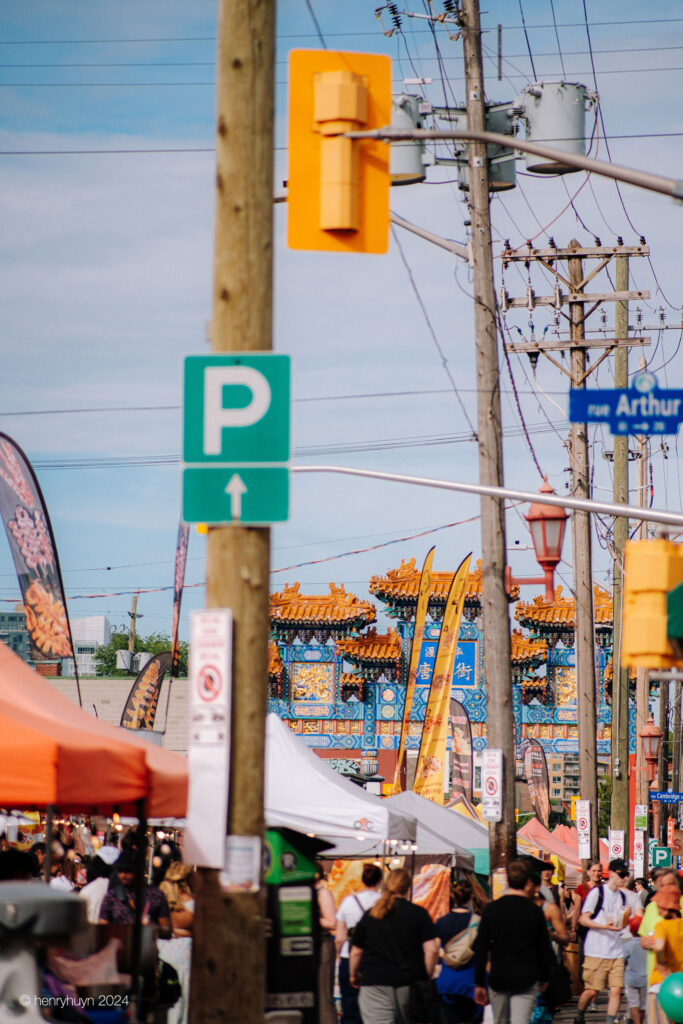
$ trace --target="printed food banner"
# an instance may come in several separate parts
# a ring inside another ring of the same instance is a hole
[[[548,829],[550,808],[549,784],[546,757],[542,746],[535,738],[528,742],[524,755],[524,772],[527,780],[532,807],[535,815],[544,827]]]
[[[179,624],[180,608],[185,575],[189,535],[189,525],[184,523],[179,524],[175,562],[172,635],[171,656],[171,677],[177,677],[180,657],[179,646]]]
[[[469,572],[471,553],[463,561],[453,577],[444,614],[427,706],[413,790],[421,796],[443,805],[444,801],[444,782],[451,683]]]
[[[171,664],[171,652],[163,652],[151,658],[137,676],[123,710],[120,725],[126,728],[136,730],[149,730],[153,729],[160,691],[165,675]]]
[[[451,771],[451,800],[455,800],[460,796],[465,796],[470,802],[472,798],[473,757],[471,724],[465,707],[453,697],[450,701],[450,717],[452,740]]]
[[[404,790],[406,782],[406,740],[408,733],[420,656],[431,589],[431,574],[435,548],[433,546],[426,556],[421,575],[411,649],[409,672],[406,688],[404,708],[398,752],[393,783],[390,787],[385,787],[385,795],[394,795]]]
[[[5,434],[0,433],[0,512],[7,534],[23,599],[27,628],[30,639],[30,655],[32,662],[51,661],[73,656],[73,648],[60,569],[50,521],[39,485],[28,459],[16,443]]]

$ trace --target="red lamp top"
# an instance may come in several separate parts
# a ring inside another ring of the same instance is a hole
[[[653,762],[657,761],[661,742],[663,734],[661,730],[654,722],[652,715],[650,715],[644,727],[640,730],[639,735],[642,741],[644,757],[649,762]]]
[[[530,505],[525,517],[531,533],[537,560],[541,566],[555,567],[560,560],[563,539],[566,522],[569,517],[567,511],[560,506],[548,505],[544,503],[535,502]],[[542,494],[555,494],[554,489],[550,486],[546,476],[539,491]]]

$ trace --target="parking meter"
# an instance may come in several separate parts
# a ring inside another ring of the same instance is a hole
[[[319,957],[319,931],[317,897],[315,886],[316,854],[329,845],[286,829],[272,829],[265,833],[265,878],[267,890],[268,937],[267,942],[267,985],[266,1006],[268,1010],[300,1010],[302,1024],[317,1024],[317,968]]]

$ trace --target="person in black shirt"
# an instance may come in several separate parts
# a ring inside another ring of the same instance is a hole
[[[359,1005],[364,1024],[408,1024],[409,985],[413,981],[426,980],[431,977],[438,958],[438,942],[433,922],[425,909],[407,900],[411,885],[411,874],[402,868],[388,873],[384,892],[378,901],[361,919],[355,927],[350,951],[349,968],[351,984],[360,988]]]
[[[475,1002],[484,1006],[487,1000],[485,982],[487,961],[490,961],[489,996],[496,1024],[529,1024],[539,990],[545,989],[552,961],[552,952],[544,915],[528,896],[528,890],[532,887],[530,867],[525,862],[517,860],[509,863],[507,870],[508,888],[501,898],[490,903],[484,908],[479,928],[475,961]]]

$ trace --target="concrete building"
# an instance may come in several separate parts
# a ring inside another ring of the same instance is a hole
[[[106,645],[110,642],[112,628],[109,619],[102,615],[70,619],[70,624],[79,677],[95,676],[96,672],[96,666],[94,656],[97,647]],[[62,676],[74,676],[74,658],[63,659],[62,666]]]
[[[0,610],[0,640],[6,644],[15,653],[25,661],[30,663],[30,640],[26,625],[26,620],[23,603],[17,603],[12,611]]]

